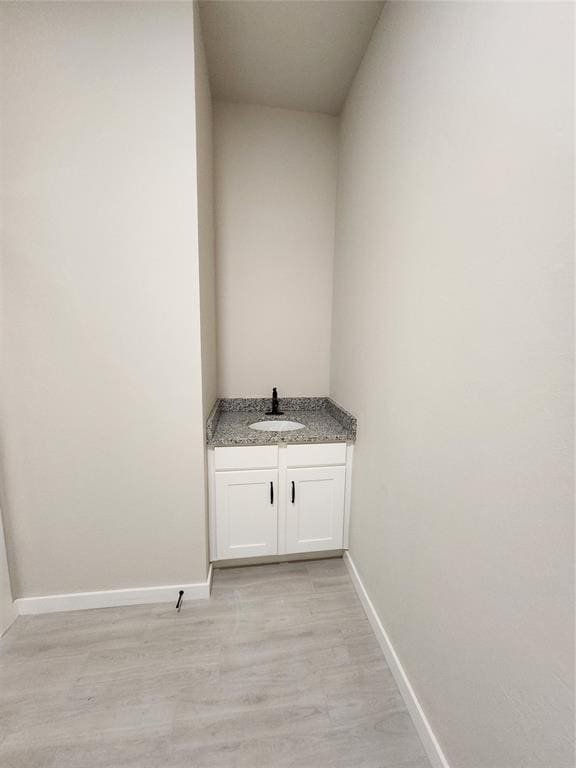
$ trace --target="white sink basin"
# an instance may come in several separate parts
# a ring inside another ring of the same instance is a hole
[[[251,424],[250,428],[254,430],[270,432],[280,432],[296,430],[304,428],[305,425],[298,422],[285,420],[270,420],[266,421],[261,421]]]

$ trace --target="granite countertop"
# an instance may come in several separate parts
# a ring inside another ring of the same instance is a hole
[[[272,405],[270,399],[256,398],[247,398],[221,399],[217,401],[207,421],[206,428],[206,438],[208,447],[264,445],[295,443],[301,444],[308,443],[355,442],[356,433],[356,419],[328,397],[322,398],[279,398],[279,407],[283,414],[278,416],[265,415]],[[286,420],[297,421],[304,424],[304,428],[285,432],[267,432],[254,430],[248,425],[261,420]]]

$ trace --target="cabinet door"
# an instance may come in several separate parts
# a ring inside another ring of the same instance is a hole
[[[217,472],[215,480],[215,500],[217,547],[218,559],[237,558],[277,554],[277,510],[278,470],[249,470],[241,471]]]
[[[345,487],[345,466],[287,469],[287,486],[286,541],[288,553],[337,549],[342,548]]]

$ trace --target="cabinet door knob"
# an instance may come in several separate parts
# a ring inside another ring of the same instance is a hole
[[[294,505],[295,501],[295,483],[296,482],[292,481],[291,486],[291,501]]]
[[[271,480],[270,485],[270,503],[273,504],[274,502],[274,494],[273,483]]]

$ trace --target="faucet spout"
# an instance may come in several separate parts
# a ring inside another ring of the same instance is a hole
[[[267,412],[266,411],[266,415],[282,415],[284,412],[279,410],[279,399],[277,393],[277,388],[274,386],[272,394],[272,410]]]

